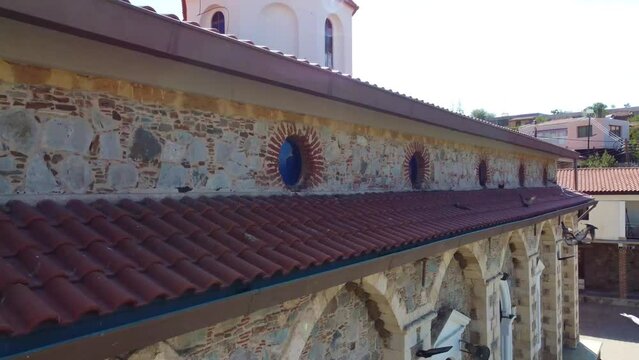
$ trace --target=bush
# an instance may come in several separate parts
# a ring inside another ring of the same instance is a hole
[[[617,162],[615,158],[606,151],[601,155],[599,154],[592,155],[582,162],[581,167],[590,168],[601,168],[612,167],[616,166]]]

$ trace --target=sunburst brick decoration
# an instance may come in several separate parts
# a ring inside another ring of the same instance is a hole
[[[482,154],[478,157],[476,168],[476,172],[479,184],[485,188],[489,182],[491,175],[491,169],[489,168],[489,164],[488,157]]]
[[[419,190],[427,187],[432,175],[430,157],[428,152],[423,143],[412,142],[406,145],[404,162],[403,166],[405,179],[406,179],[407,183],[411,185],[413,189]]]
[[[518,173],[519,185],[520,187],[524,187],[526,182],[526,166],[524,162],[522,161],[521,161],[519,166]]]
[[[322,182],[322,174],[324,170],[324,163],[323,152],[318,135],[315,128],[288,123],[282,123],[275,130],[269,140],[266,158],[266,172],[273,185],[278,184],[293,191],[297,191],[315,186]],[[290,151],[288,160],[292,160],[293,171],[290,164],[280,163],[280,159],[284,159],[283,151]]]

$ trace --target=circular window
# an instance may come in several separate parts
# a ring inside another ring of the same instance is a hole
[[[423,183],[425,162],[423,156],[419,153],[414,153],[409,160],[408,165],[408,169],[409,179],[414,189],[421,189]]]
[[[302,167],[303,165],[301,149],[295,140],[288,137],[281,146],[278,158],[279,162],[279,172],[285,185],[292,187],[298,185],[302,176]]]
[[[486,187],[487,182],[488,178],[488,171],[487,164],[485,160],[481,160],[478,166],[477,173],[480,186],[485,187]]]
[[[525,172],[525,168],[524,164],[520,164],[519,169],[519,183],[520,187],[524,187],[525,185],[525,178],[526,174]]]

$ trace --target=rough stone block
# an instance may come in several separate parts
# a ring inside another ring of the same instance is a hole
[[[68,192],[79,193],[85,193],[93,181],[93,178],[90,166],[81,156],[72,156],[63,160],[60,164],[60,171],[58,175],[59,180]]]
[[[180,163],[184,157],[186,152],[186,146],[171,141],[167,141],[162,149],[161,158],[160,158],[162,162]]]
[[[7,180],[0,176],[0,194],[11,194],[13,191],[13,187]]]
[[[135,166],[132,164],[124,163],[126,164],[113,164],[109,166],[108,171],[108,182],[110,186],[117,190],[121,190],[133,188],[135,187],[138,181],[138,172]]]
[[[175,350],[179,352],[197,347],[206,344],[207,338],[207,330],[208,329],[204,328],[182,335],[166,340],[167,343]]]
[[[118,129],[120,122],[115,120],[111,117],[105,115],[95,108],[92,112],[92,120],[94,128],[97,132],[101,132],[112,131]]]
[[[25,190],[29,193],[47,193],[59,191],[58,185],[53,175],[41,156],[33,156],[30,160],[27,167],[26,172]]]
[[[180,165],[173,164],[167,163],[163,163],[161,167],[158,181],[157,186],[159,188],[169,188],[173,189],[177,187],[185,186],[189,183],[188,178],[189,173],[187,169]]]
[[[31,113],[24,110],[8,110],[0,113],[0,142],[12,150],[27,154],[36,148],[39,141],[39,129],[38,124],[34,117]]]
[[[213,175],[212,175],[209,180],[207,184],[207,188],[217,191],[221,190],[225,190],[229,188],[230,186],[230,181],[228,177],[225,173],[217,173]]]
[[[52,150],[57,150],[68,151],[83,154],[87,153],[92,140],[94,136],[93,128],[82,118],[67,118],[65,119],[52,119],[46,122],[43,127],[43,143],[46,148]]]
[[[188,147],[186,154],[186,160],[192,164],[196,164],[200,162],[204,162],[208,161],[209,157],[208,149],[205,142],[201,139],[197,138],[192,140],[192,142]]]
[[[15,159],[13,156],[10,155],[0,156],[0,174],[9,172],[13,172],[16,168]]]
[[[109,132],[105,133],[99,135],[100,150],[99,155],[100,159],[113,160],[122,160],[122,151],[120,143],[120,135],[116,132]]]
[[[130,157],[135,160],[144,161],[150,161],[156,158],[160,155],[162,148],[160,143],[151,132],[142,128],[137,128],[134,134],[133,144],[130,150]]]

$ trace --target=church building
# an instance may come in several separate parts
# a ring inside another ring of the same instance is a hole
[[[577,153],[497,125],[462,115],[352,77],[352,18],[359,8],[352,0],[183,0],[181,17],[117,0],[0,0],[0,357],[27,359],[214,360],[339,359],[371,360],[454,359],[561,359],[563,347],[575,347],[579,340],[576,248],[563,239],[561,224],[577,228],[577,214],[597,204],[591,197],[556,186],[556,161],[576,161]]]

